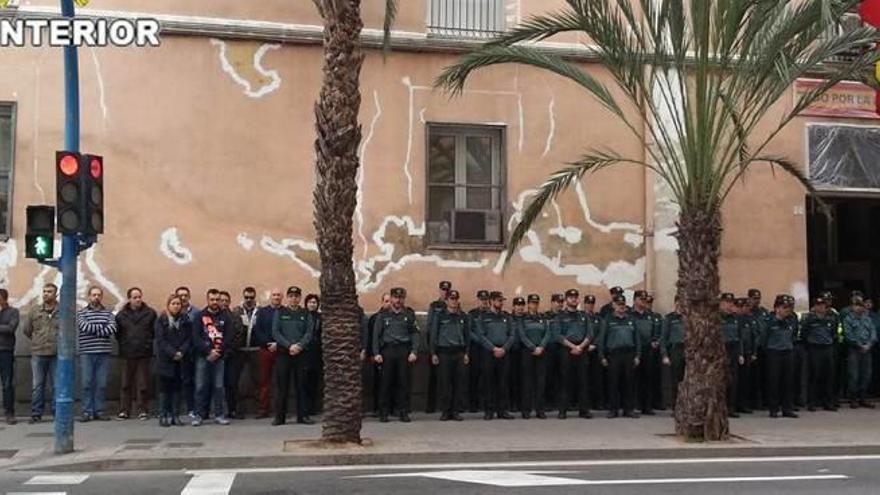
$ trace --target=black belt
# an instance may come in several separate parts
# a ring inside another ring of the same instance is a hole
[[[461,353],[465,351],[464,345],[459,347],[438,347],[436,350],[438,354],[452,354]]]

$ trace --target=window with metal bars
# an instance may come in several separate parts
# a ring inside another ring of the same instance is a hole
[[[428,33],[433,36],[455,38],[494,38],[505,31],[505,0],[428,0]]]

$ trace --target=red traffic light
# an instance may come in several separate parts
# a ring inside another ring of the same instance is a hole
[[[880,28],[880,0],[863,0],[860,4],[858,9],[859,15],[862,21],[876,28]]]
[[[59,163],[59,168],[62,174],[69,177],[73,177],[77,175],[79,168],[79,164],[78,159],[75,155],[69,154],[65,154],[60,158]]]
[[[95,179],[101,179],[103,172],[103,166],[102,159],[98,157],[92,157],[90,161],[89,170],[91,176]]]

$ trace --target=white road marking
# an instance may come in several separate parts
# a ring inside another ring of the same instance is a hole
[[[26,485],[77,485],[82,483],[88,479],[90,475],[73,474],[75,475],[38,475],[33,477],[24,483]]]
[[[614,466],[627,465],[676,465],[699,464],[744,463],[773,463],[857,461],[880,460],[880,454],[860,455],[796,456],[734,457],[702,458],[642,459],[552,461],[520,461],[500,462],[397,464],[306,466],[267,468],[248,468],[221,470],[188,470],[188,474],[217,473],[266,473],[289,472],[336,472],[422,470],[429,469],[444,470],[467,469],[494,469],[517,468],[526,469],[552,467]]]
[[[180,495],[227,495],[230,491],[237,473],[230,471],[216,471],[208,472],[196,473],[182,491]]]
[[[718,477],[623,479],[593,480],[565,478],[535,475],[516,471],[479,471],[462,470],[458,471],[441,471],[414,473],[386,474],[358,476],[352,477],[362,479],[420,477],[503,487],[522,487],[592,485],[639,485],[662,484],[766,482],[800,481],[811,480],[838,480],[849,479],[844,475],[765,476],[747,477]]]
[[[7,492],[7,494],[5,495],[67,495],[67,493],[65,492]]]

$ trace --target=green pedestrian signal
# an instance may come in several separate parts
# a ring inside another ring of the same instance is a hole
[[[51,206],[34,206],[32,205],[27,207],[27,226],[25,238],[25,250],[26,258],[30,258],[40,260],[50,259],[54,257],[54,236],[55,208]]]
[[[50,235],[26,235],[26,258],[32,258],[41,260],[54,258],[54,238]]]

